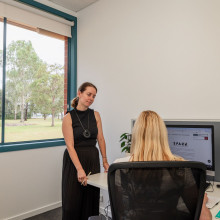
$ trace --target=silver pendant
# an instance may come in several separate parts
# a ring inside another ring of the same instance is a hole
[[[86,138],[90,138],[91,134],[89,130],[87,129],[85,129],[83,133],[83,136]]]

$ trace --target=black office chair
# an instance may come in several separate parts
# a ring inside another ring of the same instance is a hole
[[[105,216],[101,215],[97,216],[91,216],[87,219],[90,220],[107,220]]]
[[[109,167],[108,174],[108,186],[112,217],[113,220],[182,220],[199,220],[205,190],[206,176],[206,167],[203,163],[197,162],[180,161],[176,162],[156,161],[158,162],[126,162],[113,164]]]

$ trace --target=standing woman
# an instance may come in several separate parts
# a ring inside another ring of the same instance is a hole
[[[103,162],[103,166],[106,172],[108,171],[109,163],[108,165],[106,154],[106,147],[105,140],[103,135],[101,119],[99,113],[89,108],[94,101],[98,89],[92,83],[86,82],[79,87],[77,95],[73,100],[71,105],[74,109],[68,112],[63,119],[62,129],[67,148],[64,153],[63,162],[62,185],[62,220],[88,220],[88,216],[99,215],[99,199],[100,189],[93,186],[87,185],[87,176],[91,171],[91,174],[100,173],[99,151],[96,147],[97,140],[101,153]]]

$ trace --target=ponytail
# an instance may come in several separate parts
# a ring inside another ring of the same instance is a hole
[[[78,104],[79,99],[80,98],[76,97],[72,100],[71,105],[71,107],[76,108]]]

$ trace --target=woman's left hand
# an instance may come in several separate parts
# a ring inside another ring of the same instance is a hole
[[[108,172],[109,165],[108,162],[103,162],[104,171],[105,173]]]
[[[207,193],[205,193],[202,207],[201,211],[200,218],[199,220],[212,220],[212,215],[210,211],[206,206],[206,204],[208,201]]]

